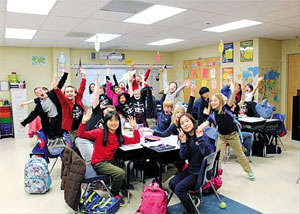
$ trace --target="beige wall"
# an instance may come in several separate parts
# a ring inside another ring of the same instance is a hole
[[[281,112],[285,114],[287,114],[287,87],[288,81],[288,56],[289,54],[300,53],[300,47],[298,47],[299,43],[300,43],[300,39],[298,38],[299,39],[287,40],[282,41],[282,45],[281,60],[282,60],[281,67],[282,72],[281,73],[281,86],[285,86],[285,87],[281,87]]]
[[[273,90],[268,89],[264,90],[258,90],[259,96],[259,101],[262,101],[264,99],[268,99],[268,101],[276,107],[276,112],[281,112],[281,104],[280,106],[282,95],[281,97],[280,90],[281,86],[280,81],[282,75],[281,70],[281,57],[282,45],[282,41],[278,40],[267,39],[263,38],[259,38],[259,69],[260,75],[264,74],[265,72],[269,72],[271,69],[280,73],[279,79],[275,81],[277,84],[271,89]],[[269,83],[264,82],[265,86]],[[277,99],[278,96],[278,101]]]

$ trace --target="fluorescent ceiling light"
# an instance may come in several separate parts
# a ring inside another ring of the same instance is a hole
[[[56,0],[7,0],[7,11],[9,12],[22,13],[31,14],[44,15],[48,15],[48,14],[56,2]]]
[[[153,5],[147,9],[123,21],[125,22],[141,24],[151,24],[167,18],[180,13],[186,11],[186,9],[179,8],[161,5]]]
[[[96,35],[95,35],[91,37],[84,41],[89,42],[95,42],[96,36],[97,35],[98,39],[99,39],[100,43],[104,43],[111,40],[116,38],[122,35],[112,34],[96,34]]]
[[[170,44],[185,41],[181,39],[176,39],[168,38],[166,39],[161,40],[154,42],[146,44],[148,45],[152,45],[161,46]]]
[[[203,29],[203,31],[220,32],[224,32],[238,29],[243,28],[244,28],[256,25],[262,24],[262,22],[254,21],[245,19],[241,19],[243,20],[240,20],[233,22],[217,26],[209,28]]]
[[[26,29],[10,28],[6,28],[5,31],[5,38],[16,39],[32,39],[35,34],[38,31],[36,30]]]

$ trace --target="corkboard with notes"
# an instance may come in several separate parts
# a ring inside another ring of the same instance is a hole
[[[189,79],[195,83],[196,84],[196,88],[195,95],[196,99],[200,96],[199,93],[200,88],[205,86],[209,88],[211,94],[219,93],[220,91],[220,65],[221,61],[220,57],[214,57],[210,58],[207,58],[191,60],[184,60],[183,67],[183,74],[184,80]],[[184,91],[184,102],[188,102],[190,95],[190,88],[185,88]]]

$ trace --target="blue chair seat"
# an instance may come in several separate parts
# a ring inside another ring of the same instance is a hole
[[[55,158],[57,157],[64,151],[65,147],[54,147],[52,148],[48,148],[49,151],[48,156],[51,158]]]
[[[90,183],[97,180],[101,180],[105,182],[105,183],[109,183],[109,179],[107,175],[102,174],[102,175],[97,174],[95,170],[93,169],[92,165],[88,164],[87,166],[86,164],[86,169],[84,178],[82,182],[83,183]]]

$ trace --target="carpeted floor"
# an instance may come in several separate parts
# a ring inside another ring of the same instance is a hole
[[[224,196],[220,195],[221,200],[226,203],[227,207],[228,208],[224,209],[219,208],[219,202],[214,194],[211,194],[203,196],[203,201],[198,208],[200,213],[203,214],[219,214],[217,213],[224,214],[230,214],[234,213],[245,214],[253,214],[262,213],[258,211],[239,203]],[[181,203],[179,203],[168,207],[168,214],[181,214],[184,212],[184,208]],[[172,196],[175,197],[177,196]]]

